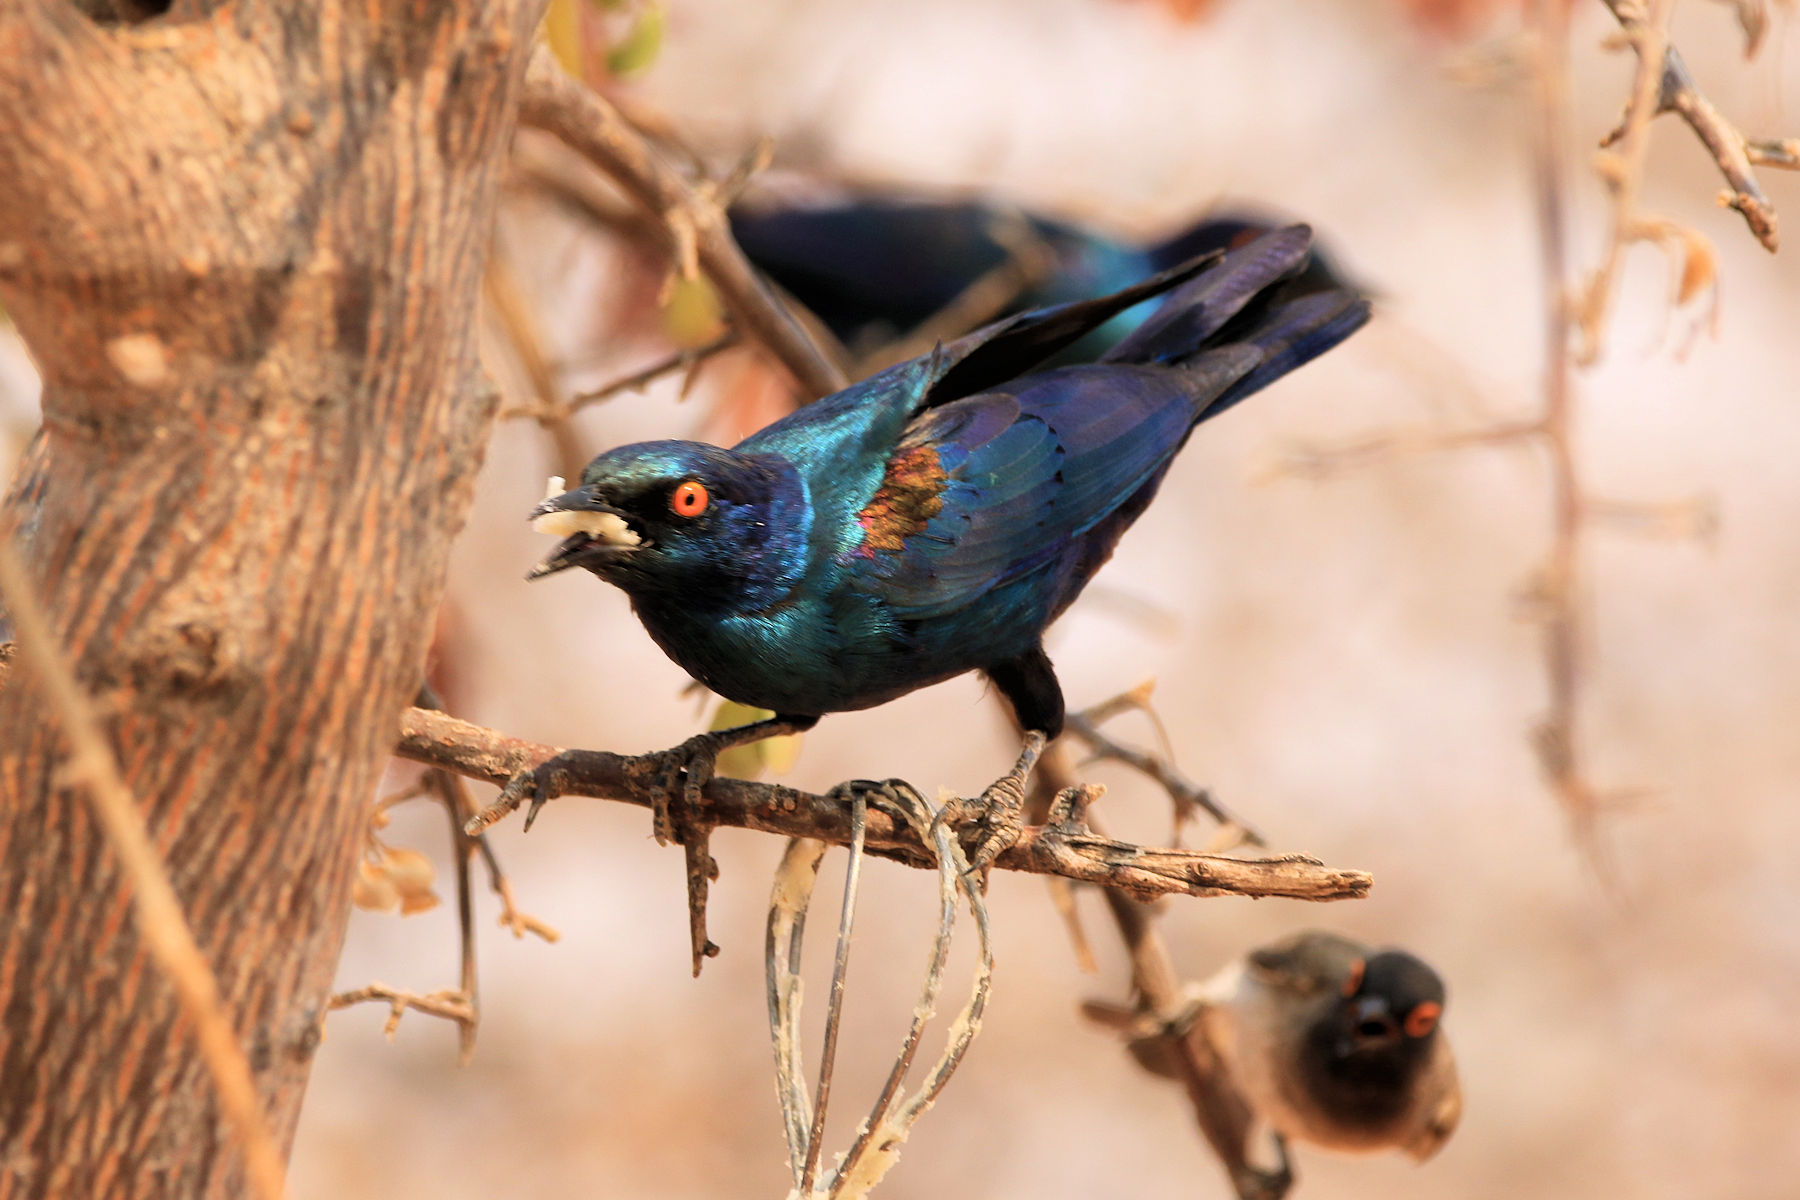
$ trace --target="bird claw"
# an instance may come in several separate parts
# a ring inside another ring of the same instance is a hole
[[[988,870],[1000,854],[1017,842],[1024,826],[1023,809],[1027,780],[1046,744],[1045,734],[1037,731],[1027,732],[1022,752],[1013,769],[989,786],[973,802],[957,797],[946,803],[940,811],[938,819],[948,823],[968,849],[970,874],[985,881]]]
[[[652,802],[653,832],[658,845],[666,845],[676,838],[677,815],[674,810],[678,796],[682,817],[691,814],[701,805],[703,787],[713,778],[718,756],[728,745],[717,733],[704,733],[691,737],[673,748],[646,756],[658,783]]]
[[[544,804],[562,794],[562,787],[566,780],[567,754],[560,754],[547,759],[534,767],[520,770],[511,777],[494,803],[488,807],[490,811],[509,811],[530,800],[523,824],[523,831],[528,832]]]

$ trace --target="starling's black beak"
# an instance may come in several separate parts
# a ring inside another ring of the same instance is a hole
[[[583,487],[546,499],[533,510],[530,518],[534,528],[540,532],[565,538],[554,551],[530,570],[525,578],[533,580],[573,567],[596,568],[632,552],[641,545],[642,538],[630,525],[626,514],[602,501],[592,489]]]

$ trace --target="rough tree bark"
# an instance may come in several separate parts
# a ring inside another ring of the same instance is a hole
[[[0,530],[17,529],[37,587],[84,685],[109,714],[109,735],[247,1050],[277,1139],[290,1141],[349,909],[349,888],[375,783],[417,684],[451,539],[463,522],[495,404],[475,357],[474,316],[497,191],[539,0],[208,3],[135,1],[0,0],[0,294],[43,373],[45,426],[7,500]],[[58,784],[59,729],[23,666],[0,689],[0,1196],[231,1196],[243,1179],[190,1034],[134,930],[115,861],[80,798]]]

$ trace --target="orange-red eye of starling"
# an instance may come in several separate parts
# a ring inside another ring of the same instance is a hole
[[[1407,1035],[1414,1038],[1423,1038],[1433,1030],[1441,1013],[1441,1005],[1428,1001],[1416,1005],[1407,1016],[1404,1023],[1404,1030]]]
[[[709,503],[709,495],[704,485],[696,480],[688,480],[678,485],[671,494],[669,503],[672,511],[679,516],[691,518],[699,516],[706,511]]]
[[[1360,989],[1363,981],[1365,970],[1365,961],[1359,957],[1352,963],[1348,974],[1343,984],[1342,995],[1347,998],[1354,997]]]

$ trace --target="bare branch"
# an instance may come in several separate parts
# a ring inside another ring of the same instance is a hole
[[[704,345],[679,350],[641,369],[595,389],[578,394],[567,403],[566,410],[572,413],[587,405],[600,402],[622,392],[640,390],[665,375],[679,371],[684,373],[682,392],[684,396],[691,388],[699,367],[712,357],[737,345],[740,340],[736,330],[728,330]]]
[[[1753,161],[1786,168],[1795,165],[1781,147],[1792,148],[1792,142],[1760,141],[1752,143],[1722,115],[1698,88],[1676,47],[1666,44],[1666,35],[1657,32],[1649,15],[1637,0],[1604,0],[1641,56],[1665,45],[1656,93],[1655,113],[1677,112],[1709,151],[1729,187],[1720,202],[1741,212],[1754,235],[1773,254],[1779,245],[1777,214],[1753,173]],[[1625,121],[1602,144],[1609,145],[1624,136],[1636,113],[1629,109]],[[1772,146],[1778,149],[1758,160],[1752,160],[1751,145],[1765,152]]]
[[[1181,1030],[1170,1028],[1162,1047],[1164,1058],[1188,1093],[1197,1124],[1230,1177],[1241,1200],[1279,1200],[1292,1180],[1254,1168],[1248,1160],[1248,1143],[1254,1117],[1234,1085],[1199,1022]],[[1134,1012],[1147,1015],[1158,1027],[1166,1026],[1185,1002],[1185,990],[1174,969],[1172,956],[1158,929],[1155,909],[1122,893],[1106,891],[1106,903],[1132,960],[1132,985],[1138,999]],[[1040,763],[1038,782],[1039,793],[1068,794],[1074,779],[1066,742],[1058,741]]]
[[[486,297],[536,398],[531,412],[552,444],[556,473],[566,478],[577,478],[589,457],[570,419],[572,408],[559,403],[555,378],[542,345],[537,320],[505,257],[496,251],[489,259],[483,282]]]
[[[364,987],[333,995],[327,1002],[327,1011],[333,1011],[362,1003],[378,1001],[390,1005],[390,1015],[384,1026],[384,1034],[391,1040],[405,1011],[409,1009],[458,1023],[466,1038],[472,1040],[477,1019],[473,997],[459,990],[447,989],[427,994],[417,994],[378,983],[373,983]]]
[[[1145,897],[1167,894],[1275,896],[1314,900],[1353,899],[1367,894],[1372,882],[1368,873],[1327,867],[1304,855],[1243,859],[1121,843],[1079,828],[1029,827],[993,864],[1001,869],[1064,877],[1121,889]],[[635,759],[599,751],[572,751],[517,739],[433,711],[411,708],[404,713],[396,754],[498,785],[553,758],[559,758],[558,794],[589,796],[651,808],[662,793],[661,764],[654,755]],[[708,823],[847,845],[852,838],[844,792],[822,796],[773,784],[714,777],[702,791]],[[918,833],[883,807],[883,785],[860,782],[846,786],[869,794],[867,841],[869,853],[920,868],[935,868],[937,857]],[[483,828],[507,812],[490,807],[470,825]]]
[[[1193,783],[1180,774],[1166,759],[1115,741],[1099,730],[1097,719],[1086,712],[1069,715],[1066,723],[1068,732],[1088,744],[1095,758],[1117,761],[1149,777],[1166,791],[1176,807],[1178,825],[1187,820],[1195,809],[1205,811],[1219,823],[1237,829],[1241,842],[1259,846],[1267,844],[1259,833],[1240,818],[1229,812],[1214,799],[1209,790]]]
[[[1323,445],[1296,443],[1280,449],[1275,461],[1258,474],[1259,481],[1288,475],[1318,480],[1343,471],[1402,456],[1479,448],[1507,447],[1526,443],[1543,434],[1541,420],[1498,423],[1466,430],[1398,429],[1378,431],[1339,444]]]
[[[812,1192],[820,1163],[842,1015],[856,903],[859,894],[866,827],[866,798],[854,794],[851,798],[851,836],[837,943],[829,995],[818,1082],[815,1091],[814,1111],[800,1181],[800,1191],[804,1194]]]
[[[0,534],[0,591],[18,635],[18,650],[58,715],[71,753],[60,774],[65,785],[85,792],[128,880],[139,930],[159,967],[173,986],[194,1029],[225,1116],[241,1144],[251,1185],[261,1200],[278,1200],[285,1195],[283,1160],[262,1113],[248,1059],[226,1015],[211,967],[195,942],[177,896],[89,702],[65,660],[9,535]]]
[[[704,270],[737,327],[757,341],[793,377],[809,400],[844,388],[846,375],[779,303],[731,238],[723,204],[711,188],[696,188],[664,162],[607,100],[564,72],[546,46],[539,46],[530,60],[520,110],[520,123],[550,133],[613,179],[631,200],[666,224],[674,258],[685,275]]]

